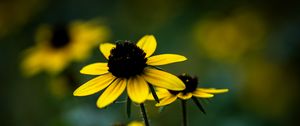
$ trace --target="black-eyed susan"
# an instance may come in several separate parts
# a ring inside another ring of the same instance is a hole
[[[106,89],[102,94],[97,101],[97,105],[99,108],[103,108],[114,102],[122,93],[127,88],[128,99],[127,103],[134,102],[140,104],[141,109],[145,121],[145,125],[148,125],[148,122],[144,105],[143,103],[147,98],[150,92],[150,90],[154,94],[151,89],[153,89],[152,85],[153,86],[164,88],[172,90],[183,90],[185,87],[184,83],[177,77],[169,73],[156,68],[155,66],[168,64],[172,63],[179,62],[186,60],[187,59],[183,56],[175,54],[163,54],[154,56],[150,56],[154,53],[157,44],[154,35],[145,35],[135,44],[129,41],[119,42],[115,45],[115,44],[106,43],[100,45],[100,50],[104,56],[108,61],[107,63],[100,62],[91,64],[86,66],[82,68],[80,72],[83,74],[93,75],[97,75],[99,76],[87,82],[78,88],[73,92],[74,96],[85,96],[90,95],[96,93],[105,88]]]
[[[97,105],[99,108],[103,108],[112,103],[118,98],[127,87],[127,93],[129,97],[133,102],[138,103],[143,103],[147,98],[150,92],[149,87],[151,85],[172,90],[183,90],[185,87],[184,83],[176,76],[164,71],[157,69],[153,66],[163,65],[172,63],[179,62],[186,60],[187,59],[183,56],[175,54],[163,54],[154,56],[150,56],[154,53],[157,44],[154,35],[147,35],[142,38],[135,44],[129,41],[119,42],[116,45],[108,43],[100,44],[100,50],[108,61],[107,63],[94,63],[86,66],[82,68],[80,72],[83,74],[94,75],[99,75],[99,76],[87,82],[78,88],[73,92],[74,96],[85,96],[90,95],[96,93],[105,88],[106,89],[102,94],[97,101]]]
[[[187,74],[183,74],[178,76],[184,83],[186,87],[184,90],[179,91],[169,90],[162,88],[157,88],[157,94],[160,99],[161,97],[160,103],[157,103],[156,106],[164,106],[169,104],[173,102],[178,98],[182,100],[187,100],[193,98],[211,98],[215,96],[213,94],[223,93],[228,92],[228,89],[224,89],[206,88],[199,88],[197,87],[198,83],[198,81],[197,77],[191,77],[191,76]]]
[[[24,75],[33,75],[41,71],[45,71],[51,74],[56,74],[60,72],[72,61],[81,61],[87,58],[90,54],[92,47],[93,47],[106,40],[109,35],[108,28],[103,25],[98,20],[94,20],[86,21],[75,21],[69,24],[58,24],[53,26],[45,25],[41,26],[37,31],[36,38],[36,45],[25,52],[25,56],[23,61],[21,65]]]
[[[184,83],[186,87],[184,90],[177,91],[173,90],[166,89],[162,88],[157,88],[157,94],[160,99],[161,99],[159,103],[156,104],[156,106],[165,106],[172,103],[173,102],[178,98],[180,99],[182,104],[183,118],[183,122],[184,126],[186,126],[187,122],[186,121],[186,101],[190,99],[192,99],[199,109],[204,113],[206,113],[205,112],[202,106],[198,100],[197,98],[205,98],[205,99],[214,97],[214,94],[223,93],[228,92],[228,89],[224,89],[206,88],[199,88],[197,87],[198,83],[198,81],[197,77],[193,77],[185,73],[178,76]],[[154,100],[153,96],[149,96],[148,99],[153,100]]]

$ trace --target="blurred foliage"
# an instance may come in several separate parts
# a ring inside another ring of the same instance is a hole
[[[281,118],[287,114],[289,107],[293,102],[293,96],[298,95],[293,92],[297,92],[294,87],[290,84],[292,83],[289,76],[286,75],[286,74],[280,65],[269,62],[262,59],[256,59],[245,64],[245,76],[244,76],[247,81],[243,87],[241,93],[245,95],[241,95],[241,103],[243,104],[252,110],[271,118]]]
[[[11,32],[18,30],[24,25],[29,22],[32,17],[45,6],[46,2],[45,0],[4,0],[0,1],[0,37],[2,37]]]

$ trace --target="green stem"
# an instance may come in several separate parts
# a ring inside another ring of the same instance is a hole
[[[128,97],[127,96],[127,100],[126,109],[127,117],[130,118],[131,114],[131,99]]]
[[[150,126],[149,123],[147,116],[147,115],[144,104],[142,103],[141,102],[140,106],[142,114],[144,120],[145,126]]]
[[[182,110],[183,124],[183,126],[187,126],[187,118],[186,105],[186,100],[181,100]]]
[[[150,84],[148,84],[149,87],[152,94],[152,95],[157,103],[159,103],[159,99],[155,91],[154,87]]]
[[[192,97],[192,98],[194,102],[201,111],[205,114],[206,114],[205,110],[201,104],[196,97]]]

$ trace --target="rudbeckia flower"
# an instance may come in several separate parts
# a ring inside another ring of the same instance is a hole
[[[33,75],[41,71],[45,71],[51,74],[56,74],[60,72],[72,61],[81,61],[87,58],[90,54],[92,47],[97,46],[101,42],[105,41],[108,36],[108,29],[104,26],[100,24],[98,20],[92,20],[90,21],[75,21],[69,24],[59,24],[52,26],[46,25],[42,26],[37,30],[36,39],[36,45],[33,47],[25,51],[24,59],[21,65],[23,71],[25,75]]]
[[[156,104],[156,106],[164,106],[170,104],[176,100],[178,97],[181,101],[182,109],[183,122],[183,126],[187,126],[187,114],[186,101],[190,99],[192,99],[199,109],[204,113],[206,112],[200,103],[197,98],[205,98],[205,99],[214,97],[214,94],[223,93],[228,92],[228,89],[224,89],[206,88],[197,88],[198,83],[198,79],[195,77],[191,77],[191,76],[187,74],[183,74],[178,76],[184,83],[186,87],[184,90],[180,90],[178,91],[160,88],[157,88],[157,94],[160,99],[161,99],[159,103]],[[151,96],[149,95],[148,99],[150,100],[154,100],[153,96]]]
[[[180,55],[174,54],[163,54],[159,55],[151,56],[154,52],[157,44],[154,35],[146,35],[142,38],[135,44],[129,41],[119,42],[115,45],[116,44],[105,43],[100,45],[100,50],[104,56],[108,61],[107,63],[100,62],[91,64],[86,66],[82,68],[80,72],[83,74],[93,75],[97,75],[99,76],[87,82],[78,88],[73,92],[74,96],[85,96],[90,95],[96,93],[105,88],[106,89],[102,94],[97,101],[97,105],[99,108],[103,108],[112,103],[120,96],[125,89],[127,89],[127,93],[129,97],[132,101],[141,105],[147,98],[150,92],[151,86],[159,87],[177,91],[179,90],[183,90],[185,87],[184,83],[177,77],[165,71],[156,68],[155,66],[163,65],[178,62],[184,61],[187,59],[185,57]]]
[[[182,100],[188,100],[192,98],[194,99],[199,98],[210,98],[214,97],[214,94],[223,93],[228,92],[228,89],[224,89],[206,88],[197,88],[198,83],[198,79],[195,77],[191,77],[191,76],[187,74],[183,74],[178,76],[184,83],[186,87],[184,90],[182,90],[178,91],[165,89],[161,88],[157,88],[157,94],[160,99],[161,99],[159,103],[156,104],[156,106],[164,106],[170,104],[176,100],[178,98]],[[154,101],[153,96],[149,96],[148,100],[149,99]]]

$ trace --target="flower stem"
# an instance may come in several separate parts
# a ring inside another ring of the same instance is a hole
[[[126,109],[127,117],[130,118],[131,114],[131,99],[128,97],[127,96],[127,100]]]
[[[187,126],[187,118],[186,105],[186,100],[181,100],[182,110],[183,124],[183,126]]]
[[[196,97],[193,96],[192,98],[194,102],[201,111],[205,114],[206,114],[205,110],[201,104]]]
[[[158,103],[159,103],[159,99],[155,91],[154,87],[150,84],[148,84],[153,97],[154,97],[155,101]]]
[[[147,116],[147,115],[144,104],[142,103],[141,102],[140,106],[142,114],[144,120],[145,126],[150,126],[149,123]]]

